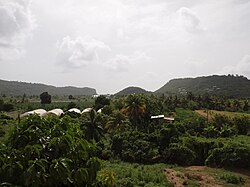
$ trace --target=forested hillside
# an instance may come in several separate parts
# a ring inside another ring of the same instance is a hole
[[[29,96],[30,95],[39,95],[43,92],[49,92],[49,94],[54,95],[62,96],[66,95],[94,95],[96,94],[96,90],[92,88],[85,87],[83,88],[79,88],[70,86],[64,87],[57,87],[43,84],[31,83],[22,82],[14,81],[10,81],[0,80],[0,95],[4,95],[19,96],[25,94]]]
[[[250,80],[249,80],[245,77],[241,76],[225,75],[221,76],[217,75],[212,76],[192,78],[187,78],[173,79],[171,80],[162,87],[155,92],[156,93],[182,94],[186,94],[187,92],[191,92],[194,94],[199,94],[204,95],[202,94],[221,95],[231,97],[249,97],[250,95]]]
[[[151,92],[147,91],[146,90],[139,87],[128,87],[124,89],[115,94],[117,96],[125,96],[131,94],[144,94],[149,93]]]

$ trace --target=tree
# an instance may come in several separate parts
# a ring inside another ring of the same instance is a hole
[[[87,132],[86,137],[87,135],[87,140],[92,140],[99,141],[101,137],[102,136],[104,135],[103,130],[103,129],[100,124],[99,126],[98,119],[98,117],[97,112],[93,109],[91,109],[89,113],[89,119],[86,123],[87,127]]]
[[[249,104],[247,100],[244,101],[243,109],[244,111],[248,111],[249,107]]]
[[[0,100],[0,111],[4,110],[3,109],[4,102],[1,98]]]
[[[22,101],[20,102],[24,103],[28,101],[26,94],[24,93],[22,97]]]
[[[143,115],[144,115],[146,110],[146,106],[144,98],[140,95],[132,94],[128,96],[125,101],[125,107],[123,108],[123,112],[128,116],[129,116],[131,123],[136,127],[141,125]]]
[[[126,126],[129,124],[129,120],[127,118],[123,113],[118,110],[111,114],[111,115],[105,127],[106,130],[112,134],[114,134],[116,132],[122,132],[120,131],[125,130]]]
[[[104,107],[106,105],[110,105],[110,99],[109,99],[102,95],[101,95],[97,97],[95,101],[95,107],[93,107],[97,110],[99,110],[99,109]]]
[[[68,99],[72,100],[75,99],[71,94],[70,96],[69,94]]]
[[[47,104],[51,103],[51,95],[48,94],[48,92],[44,92],[40,95],[41,103],[42,104]]]

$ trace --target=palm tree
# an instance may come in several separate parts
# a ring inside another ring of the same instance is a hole
[[[105,128],[109,133],[113,134],[114,132],[118,132],[124,130],[129,123],[130,123],[126,116],[121,112],[119,110],[117,111],[116,111],[112,114],[107,123],[105,127]]]
[[[103,129],[99,124],[97,112],[93,109],[91,109],[89,113],[89,120],[87,122],[87,140],[92,140],[99,141],[102,136],[104,136]]]
[[[137,126],[141,125],[143,115],[145,114],[146,108],[145,99],[140,95],[130,94],[125,100],[125,105],[122,111],[128,116],[129,116],[130,120],[133,125],[137,127]]]

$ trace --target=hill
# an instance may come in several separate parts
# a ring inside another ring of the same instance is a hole
[[[57,87],[43,84],[31,83],[22,82],[14,81],[10,81],[0,80],[0,95],[4,95],[17,96],[25,94],[29,96],[32,95],[39,95],[43,92],[47,92],[51,95],[65,96],[72,95],[76,96],[81,95],[93,95],[97,94],[95,89],[86,87],[82,88],[74,87],[70,86],[64,87]]]
[[[151,92],[147,91],[146,90],[139,87],[128,87],[124,89],[115,94],[115,96],[123,96],[131,94],[146,94]]]
[[[227,75],[229,76],[224,75],[220,76],[218,75],[214,75],[212,76],[192,78],[187,78],[173,79],[171,80],[162,87],[154,92],[157,93],[180,94],[186,94],[187,92],[191,92],[194,94],[205,94],[207,93],[211,95],[221,95],[231,97],[250,97],[250,81],[245,77],[241,76]]]

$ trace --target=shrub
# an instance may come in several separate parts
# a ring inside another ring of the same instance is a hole
[[[5,133],[4,129],[0,126],[0,137],[2,137],[6,134]]]
[[[241,142],[238,140],[233,139],[226,142],[224,142],[222,147],[219,147],[212,149],[210,153],[211,153],[205,161],[206,165],[212,166],[223,167],[238,167],[249,168],[250,166],[250,144],[245,142]]]
[[[235,117],[233,120],[239,135],[247,135],[247,134],[250,129],[250,118],[245,116],[241,116],[243,117]]]
[[[169,148],[166,148],[162,154],[162,156],[165,162],[170,163],[172,163],[182,165],[191,165],[194,163],[195,159],[195,154],[193,151],[186,147],[182,145],[174,143],[172,143]]]
[[[70,117],[65,117],[61,119],[57,117],[40,118],[39,116],[34,115],[22,120],[21,123],[16,126],[8,141],[7,145],[0,147],[0,182],[10,183],[15,186],[90,186],[96,182],[96,176],[97,172],[100,168],[100,161],[95,156],[95,146],[84,139],[83,134],[78,124],[72,124]]]
[[[149,134],[137,131],[125,131],[127,132],[116,134],[112,139],[112,143],[111,150],[113,151],[114,155],[123,160],[123,161],[134,162],[146,163],[150,163],[154,162],[154,157],[155,159],[158,155],[158,150],[157,145],[156,138],[153,134]]]
[[[228,173],[224,173],[220,175],[220,179],[224,180],[228,183],[239,185],[243,185],[245,183],[245,179],[238,175],[237,175],[227,172]]]
[[[9,120],[13,119],[13,118],[3,113],[0,113],[0,120],[6,119],[4,120]]]

